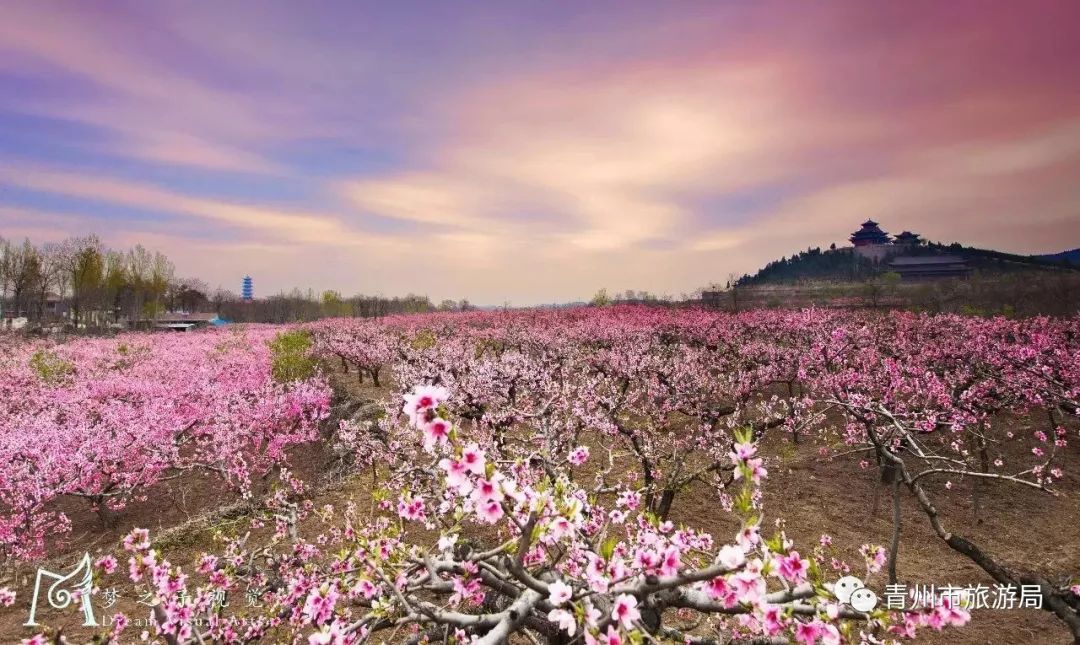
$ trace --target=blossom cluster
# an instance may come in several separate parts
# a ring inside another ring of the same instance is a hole
[[[127,334],[116,339],[88,338],[57,344],[43,341],[20,344],[0,359],[0,462],[5,464],[0,484],[0,554],[25,560],[43,555],[48,538],[71,530],[69,519],[55,510],[54,500],[65,496],[85,499],[104,517],[146,494],[146,490],[164,478],[196,468],[214,472],[243,492],[249,492],[252,478],[285,461],[287,446],[317,438],[320,421],[327,415],[331,391],[320,378],[282,384],[271,379],[271,355],[266,343],[278,331],[270,327],[182,334]]]
[[[643,507],[633,489],[606,496],[591,495],[563,472],[548,473],[525,462],[502,463],[478,445],[467,424],[460,425],[445,413],[453,399],[448,388],[416,386],[404,397],[402,411],[409,429],[401,432],[401,447],[425,462],[416,465],[438,476],[419,479],[365,518],[354,504],[316,509],[298,495],[303,486],[286,475],[287,485],[266,500],[266,511],[277,526],[268,544],[248,545],[249,534],[230,540],[221,552],[204,554],[190,575],[172,564],[154,547],[147,531],[135,529],[124,540],[129,579],[146,587],[154,599],[155,633],[173,642],[269,640],[343,644],[386,638],[403,629],[417,639],[450,633],[456,642],[499,643],[524,630],[550,639],[579,637],[589,644],[615,645],[638,642],[644,637],[684,640],[701,633],[724,639],[784,639],[805,643],[835,643],[889,634],[900,635],[924,625],[940,628],[966,622],[967,614],[957,608],[943,620],[938,609],[902,613],[879,610],[864,614],[843,605],[823,577],[823,564],[815,554],[803,555],[781,531],[769,536],[762,526],[759,487],[768,474],[759,465],[751,430],[736,429],[729,465],[739,473],[735,503],[741,526],[730,542],[720,542],[707,532],[660,519]],[[262,603],[238,622],[212,603],[217,590],[253,593]],[[668,608],[699,616],[688,628],[665,617]],[[303,537],[296,529],[305,518],[322,524],[321,534]],[[449,429],[431,442],[431,425],[441,419]]]

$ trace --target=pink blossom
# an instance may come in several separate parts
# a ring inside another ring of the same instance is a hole
[[[581,465],[587,461],[590,454],[588,446],[579,446],[569,453],[567,460],[572,464],[576,466]]]
[[[586,598],[584,602],[585,606],[585,610],[586,624],[591,627],[596,627],[602,617],[602,612],[598,609]]]
[[[549,602],[556,607],[560,606],[571,598],[573,591],[571,587],[560,580],[548,584],[549,598]]]
[[[739,602],[738,597],[738,593],[735,587],[728,584],[728,582],[723,576],[719,576],[708,581],[706,588],[707,593],[715,600],[720,601],[725,608],[729,608],[734,606]]]
[[[203,554],[200,558],[197,570],[200,573],[205,574],[209,573],[217,568],[218,561],[218,557],[208,554]]]
[[[568,611],[561,609],[552,609],[547,616],[548,620],[558,626],[560,630],[565,631],[570,637],[575,634],[577,627],[577,622],[573,615]]]
[[[408,416],[412,425],[419,425],[427,412],[436,408],[449,398],[449,393],[446,389],[439,386],[416,386],[411,393],[404,396],[403,412]]]
[[[635,510],[639,507],[641,496],[639,492],[635,491],[623,491],[616,501],[616,506],[624,507],[631,511]]]
[[[621,594],[615,599],[611,615],[612,620],[620,622],[625,629],[632,629],[635,623],[640,617],[640,613],[637,607],[638,603],[636,597],[626,594]]]
[[[865,544],[860,547],[860,552],[866,560],[868,573],[872,574],[880,571],[887,561],[888,555],[886,550],[882,547],[877,547]]]
[[[970,616],[969,612],[959,606],[955,606],[953,599],[947,596],[943,596],[940,603],[934,610],[943,626],[955,626],[959,627],[967,624],[970,620]]]
[[[486,463],[484,452],[474,443],[468,445],[463,451],[461,460],[467,470],[473,474],[478,475],[483,475],[485,471]]]
[[[819,637],[821,640],[822,645],[841,645],[842,639],[839,630],[834,625],[826,623],[821,623],[821,633]]]
[[[112,574],[116,569],[118,564],[116,558],[110,554],[99,558],[95,563],[95,565],[103,570],[105,574]]]
[[[745,554],[742,548],[732,545],[725,545],[720,550],[717,556],[717,562],[721,564],[729,570],[733,570],[741,566],[745,561]]]
[[[672,576],[676,575],[681,564],[681,554],[679,548],[675,546],[670,546],[664,552],[660,568],[661,574],[667,576]]]
[[[797,551],[792,551],[786,556],[776,558],[776,564],[779,575],[792,584],[799,584],[805,580],[808,570],[808,564],[806,560],[802,559]]]
[[[736,443],[731,454],[733,461],[737,462],[745,462],[756,454],[757,448],[753,443]]]
[[[765,581],[760,577],[759,573],[746,569],[744,569],[729,579],[739,602],[751,604],[756,604],[764,594],[766,589]]]
[[[130,551],[142,550],[150,547],[149,536],[149,530],[141,528],[133,528],[123,540],[123,546],[125,550]]]
[[[497,474],[490,479],[482,479],[475,483],[472,498],[479,503],[487,502],[491,501],[500,502],[504,499],[500,484],[501,479]]]
[[[406,494],[399,497],[397,509],[398,515],[407,520],[421,520],[426,517],[425,508],[425,503],[423,499],[410,494]]]
[[[115,612],[112,617],[112,626],[113,624],[112,634],[117,635],[123,632],[126,628],[129,622],[129,621],[126,615],[120,612]]]
[[[585,632],[585,641],[586,645],[622,645],[623,640],[618,631],[613,625],[609,625],[605,633],[601,633],[599,638],[593,637],[590,632]]]
[[[560,516],[552,520],[549,525],[548,532],[549,536],[554,540],[558,540],[573,534],[574,528],[570,521],[564,517]]]
[[[493,524],[503,517],[504,512],[500,502],[493,500],[489,500],[478,505],[476,511],[479,518],[486,523]]]
[[[339,595],[332,586],[325,584],[319,588],[311,591],[308,595],[304,605],[303,613],[306,619],[315,624],[322,624],[328,621],[332,614]]]
[[[363,579],[358,582],[354,588],[355,592],[361,594],[366,599],[370,599],[378,595],[379,591],[378,587],[369,580]]]
[[[329,624],[322,627],[321,630],[312,634],[308,638],[308,645],[345,645],[353,640],[348,633],[336,619]]]
[[[455,489],[462,494],[466,494],[472,490],[472,484],[468,477],[468,467],[463,461],[444,458],[439,463],[439,467],[447,472],[446,482],[451,487]]]
[[[761,618],[761,623],[766,635],[771,637],[776,635],[783,630],[784,624],[782,613],[782,609],[778,606],[774,605],[769,605],[764,611]]]
[[[443,419],[437,417],[424,424],[423,428],[424,438],[424,449],[430,452],[435,445],[446,445],[452,427],[450,423]]]
[[[795,638],[797,642],[807,645],[814,645],[822,633],[821,625],[816,621],[811,622],[797,622],[795,628]]]

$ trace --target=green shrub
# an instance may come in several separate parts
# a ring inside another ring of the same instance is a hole
[[[410,345],[415,349],[429,349],[435,346],[437,341],[433,331],[425,329],[417,333],[413,338]]]
[[[307,379],[315,375],[319,362],[310,355],[310,350],[313,343],[310,332],[303,330],[295,330],[280,333],[268,344],[272,353],[272,377],[279,382],[289,382]]]
[[[35,352],[30,359],[29,364],[43,381],[50,384],[57,383],[75,371],[75,367],[72,363],[65,360],[56,354],[52,352],[43,349]]]

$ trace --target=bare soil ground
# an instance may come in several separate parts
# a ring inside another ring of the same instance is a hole
[[[805,553],[810,551],[823,533],[831,535],[835,552],[857,568],[862,561],[857,549],[865,542],[888,546],[892,530],[890,498],[873,467],[861,471],[857,454],[825,460],[818,455],[817,446],[806,440],[793,446],[786,437],[768,437],[761,451],[770,458],[765,503],[767,526],[777,517],[785,517],[787,533]],[[963,535],[1009,563],[1052,573],[1080,573],[1080,449],[1074,440],[1066,456],[1066,478],[1057,497],[1019,486],[987,485],[982,494],[982,523],[974,520],[970,483],[960,482],[936,497],[947,530]],[[157,545],[169,561],[189,569],[203,551],[212,550],[218,533],[246,529],[248,522],[236,495],[208,476],[192,476],[157,486],[148,492],[147,501],[134,503],[116,515],[116,526],[104,529],[83,502],[65,500],[61,506],[71,517],[75,531],[55,549],[46,566],[55,572],[66,571],[87,551],[95,558],[106,553],[119,554],[119,539],[133,527],[151,528],[152,536],[172,527],[185,527],[172,533],[167,544]],[[924,515],[906,494],[902,503],[903,534],[898,565],[899,579],[909,584],[993,585],[993,580],[934,536]],[[975,611],[970,625],[938,634],[924,633],[924,642],[973,644],[990,643],[1071,643],[1068,631],[1048,611],[1012,609]],[[335,481],[326,481],[332,458],[324,444],[302,446],[290,452],[290,467],[307,482],[322,482],[313,498],[316,507],[353,501],[365,509],[370,505],[371,475],[366,473]],[[729,540],[738,524],[722,510],[711,490],[700,489],[683,494],[674,505],[671,519],[712,532],[719,540]],[[119,570],[101,581],[103,589],[115,589],[119,597],[110,607],[104,591],[92,600],[97,620],[104,623],[119,610],[133,621],[121,641],[136,642],[149,612],[126,579],[126,558],[122,558]],[[0,643],[16,643],[37,631],[23,625],[28,617],[35,567],[7,569],[2,581],[20,594],[14,607],[0,609]],[[44,596],[39,604],[38,622],[58,629],[78,643],[88,639],[95,631],[81,627],[82,615],[76,610],[46,610]],[[354,374],[334,374],[338,387],[352,398],[384,399],[391,388],[357,384]],[[199,522],[199,515],[230,504],[238,509],[234,516]],[[245,598],[229,598],[231,611],[243,616],[246,606]],[[884,571],[865,581],[873,589],[882,589],[886,583]],[[870,514],[875,490],[882,488],[878,512]]]

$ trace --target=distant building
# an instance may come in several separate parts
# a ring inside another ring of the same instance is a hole
[[[906,230],[892,238],[880,228],[878,223],[868,219],[849,238],[853,246],[850,250],[858,256],[872,260],[875,264],[885,264],[886,269],[900,274],[905,281],[934,279],[965,276],[971,271],[966,260],[958,256],[937,254],[928,255],[926,250],[917,251],[924,243],[919,234]]]
[[[51,291],[46,294],[44,301],[44,313],[47,318],[67,318],[70,312],[70,306],[68,301],[61,295]]]
[[[894,243],[896,245],[912,247],[910,246],[920,246],[923,242],[919,235],[905,230],[901,233],[895,236]]]
[[[882,231],[878,223],[868,219],[862,224],[860,229],[851,234],[849,238],[854,247],[856,255],[869,259],[876,263],[880,263],[896,253],[897,249],[893,245],[889,236],[886,232]]]
[[[244,301],[253,301],[253,282],[251,276],[245,276],[242,281],[241,296]]]
[[[167,329],[177,331],[188,331],[194,329],[212,326],[218,326],[228,324],[215,313],[181,313],[170,312],[157,315],[152,318],[145,318],[137,320],[131,326],[137,328]]]
[[[14,302],[4,302],[0,296],[0,320],[12,320],[18,318],[25,318],[34,317],[39,310],[43,318],[48,321],[56,321],[70,317],[70,301],[60,294],[48,290],[41,298],[37,293],[26,296],[21,307],[16,307]],[[6,323],[7,327],[11,327],[11,323]]]
[[[724,303],[728,297],[728,292],[716,290],[707,290],[702,291],[701,298],[702,304],[709,306],[718,306]]]
[[[966,261],[958,256],[946,255],[930,255],[928,256],[903,256],[892,259],[888,266],[889,270],[897,273],[906,281],[913,281],[966,276],[970,269]]]
[[[889,235],[881,230],[878,223],[868,219],[867,221],[862,224],[860,230],[853,232],[849,239],[855,247],[859,247],[880,244],[889,244],[891,241]]]

